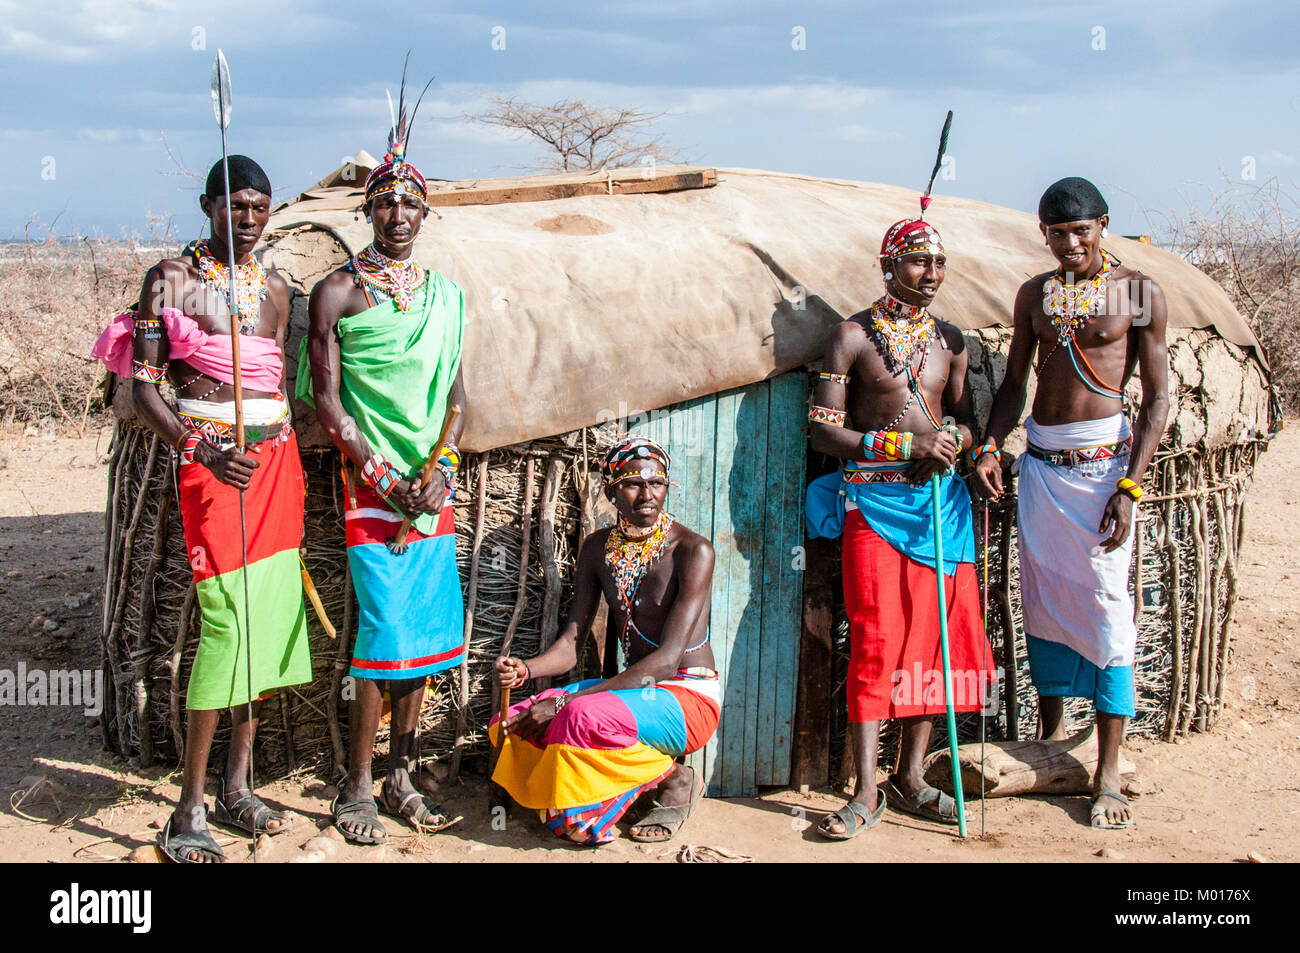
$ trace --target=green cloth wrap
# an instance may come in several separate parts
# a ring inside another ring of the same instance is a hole
[[[406,477],[417,475],[441,433],[450,393],[460,366],[465,317],[464,292],[455,282],[430,270],[411,309],[402,313],[391,299],[358,314],[341,318],[336,326],[340,349],[340,401],[373,451],[381,454]],[[315,406],[312,377],[301,370],[310,367],[305,336],[300,351],[295,396]],[[431,536],[438,517],[425,513],[412,522],[417,531]]]

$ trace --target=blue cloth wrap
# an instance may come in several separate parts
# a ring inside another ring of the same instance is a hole
[[[918,488],[906,483],[847,483],[841,469],[814,480],[807,489],[805,504],[805,520],[807,535],[812,538],[839,538],[843,532],[846,502],[853,502],[869,526],[896,550],[922,565],[935,566],[935,552],[933,530],[932,492],[930,483]],[[958,563],[975,563],[975,546],[971,497],[964,481],[951,472],[939,477],[941,526],[943,533],[944,575],[952,575]],[[911,464],[899,464],[896,469],[905,469]]]

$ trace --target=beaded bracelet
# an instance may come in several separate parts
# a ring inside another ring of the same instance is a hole
[[[913,436],[912,432],[880,431],[867,431],[863,436],[864,461],[870,462],[908,460],[911,456],[911,447]]]
[[[564,708],[571,696],[568,692],[563,692],[557,697],[556,701],[555,714],[558,715],[563,708]]]
[[[446,488],[451,490],[460,464],[460,456],[457,448],[450,444],[445,444],[440,450],[436,465],[437,469],[443,474]]]
[[[950,423],[943,428],[947,432],[954,437],[957,444],[957,453],[960,454],[964,443],[964,437],[959,427]]]
[[[838,410],[815,405],[809,409],[808,420],[813,423],[820,423],[838,427],[845,426],[846,411]]]
[[[381,454],[375,453],[362,465],[362,476],[375,492],[386,500],[400,478],[396,470]]]
[[[191,464],[195,461],[195,453],[198,445],[206,442],[206,436],[201,432],[195,429],[189,429],[182,437],[178,444],[179,466]]]
[[[1140,486],[1134,481],[1126,477],[1119,480],[1116,484],[1117,489],[1126,493],[1130,496],[1135,503],[1141,500],[1143,492]]]
[[[996,460],[1000,461],[1001,453],[992,439],[987,439],[984,444],[977,449],[973,448],[970,452],[971,463],[975,464],[987,453],[992,453]]]

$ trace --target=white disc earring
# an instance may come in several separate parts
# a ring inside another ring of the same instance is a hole
[[[892,280],[893,277],[892,272],[886,272],[884,275],[885,280]]]
[[[1103,228],[1101,232],[1101,238],[1107,238],[1109,233],[1107,228]]]

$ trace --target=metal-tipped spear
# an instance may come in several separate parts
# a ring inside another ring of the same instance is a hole
[[[225,189],[226,245],[229,258],[229,286],[227,294],[231,338],[236,446],[241,455],[245,449],[240,352],[242,315],[238,307],[233,228],[226,133],[232,112],[231,84],[228,66],[222,50],[218,49],[211,73],[211,92],[214,116],[221,132],[222,167]],[[247,572],[247,541],[244,488],[239,489],[241,548],[241,565],[243,581],[247,693],[247,713],[249,736],[249,797],[255,797],[255,775],[253,757],[253,707],[251,641],[251,616]],[[257,863],[256,826],[254,822],[254,839],[253,862]]]

